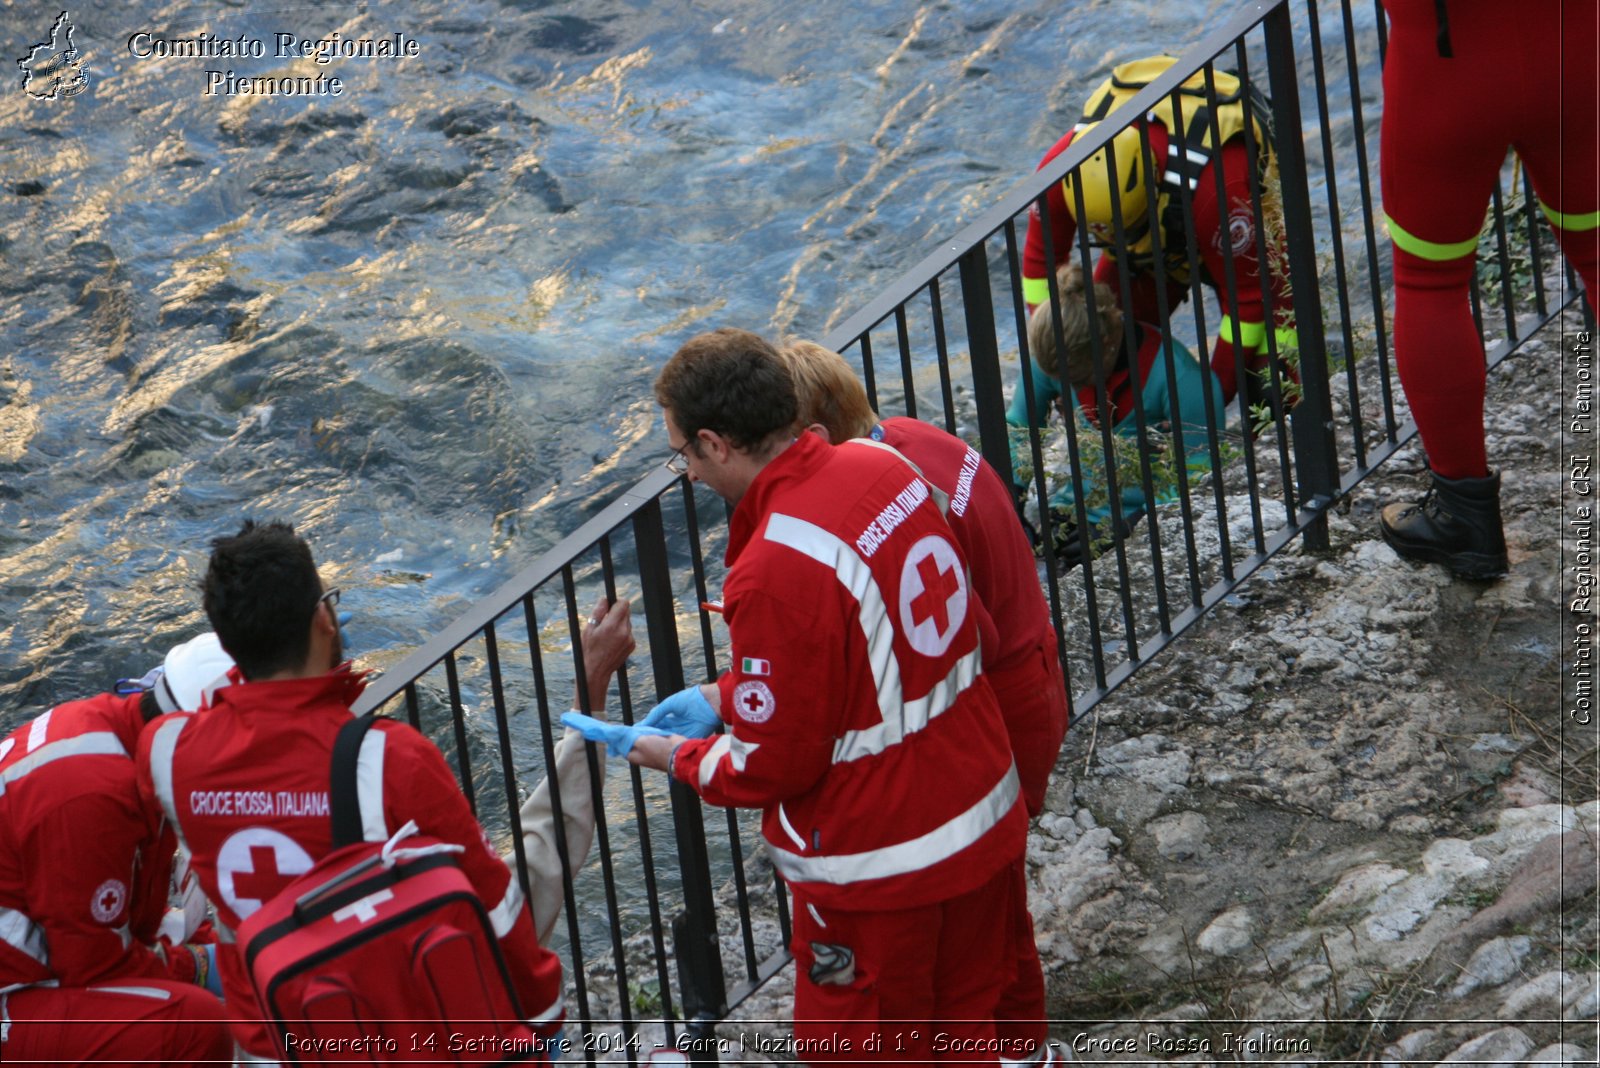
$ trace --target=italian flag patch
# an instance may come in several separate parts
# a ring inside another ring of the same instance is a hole
[[[770,662],[764,659],[749,657],[741,658],[740,673],[747,676],[770,676]]]

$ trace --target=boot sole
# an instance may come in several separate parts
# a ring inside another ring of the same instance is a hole
[[[1401,557],[1415,561],[1440,564],[1446,567],[1457,577],[1473,581],[1490,581],[1504,577],[1509,572],[1509,564],[1505,558],[1483,553],[1451,553],[1430,545],[1408,542],[1393,535],[1387,524],[1380,523],[1380,528],[1385,542]]]

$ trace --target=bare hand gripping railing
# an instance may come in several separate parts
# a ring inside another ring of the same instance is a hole
[[[1298,404],[1253,412],[1242,399],[1219,411],[1205,397],[1205,436],[1195,463],[1158,476],[1160,437],[1143,412],[1136,413],[1131,468],[1104,461],[1122,447],[1108,423],[1058,428],[1079,524],[1085,522],[1085,467],[1101,463],[1110,512],[1119,517],[1121,485],[1138,485],[1147,504],[1143,526],[1076,570],[1064,570],[1046,553],[1041,570],[1078,719],[1301,533],[1312,548],[1327,546],[1326,510],[1416,433],[1398,412],[1384,316],[1379,231],[1368,162],[1376,118],[1363,114],[1361,83],[1376,78],[1384,24],[1376,0],[1345,0],[1325,26],[1317,0],[1296,0],[1306,19],[1298,40],[1288,0],[1245,4],[1127,102],[834,329],[822,342],[857,359],[877,410],[924,417],[955,431],[974,425],[981,453],[1007,479],[1014,475],[1006,392],[1015,380],[1033,412],[1039,410],[1029,376],[1018,223],[1035,209],[1048,220],[1047,192],[1187,80],[1200,73],[1214,132],[1217,73],[1230,68],[1248,90],[1264,60],[1274,141],[1258,146],[1247,120],[1246,145],[1254,164],[1273,159],[1272,203],[1256,189],[1249,219],[1258,235],[1281,225],[1285,255],[1267,268],[1283,277],[1299,337],[1297,352],[1283,351],[1269,329],[1273,389],[1299,391]],[[450,754],[481,819],[508,843],[529,894],[529,848],[560,855],[565,949],[579,1027],[570,1058],[639,1060],[657,1043],[686,1045],[697,1059],[717,1059],[709,1028],[788,961],[789,919],[784,891],[756,845],[750,818],[729,812],[709,819],[693,792],[658,775],[603,770],[592,750],[582,798],[551,791],[557,825],[551,842],[525,844],[517,833],[520,796],[555,765],[559,714],[571,685],[581,685],[580,606],[594,595],[633,594],[644,617],[635,661],[649,660],[651,701],[625,669],[609,714],[631,723],[636,709],[720,671],[716,621],[701,607],[720,583],[721,510],[702,518],[692,487],[660,466],[385,674],[364,693],[357,712],[403,700],[408,718]],[[1496,306],[1474,291],[1475,312],[1499,321],[1505,340],[1490,355],[1497,363],[1566,305],[1548,298],[1541,273],[1546,237],[1524,180],[1509,206],[1497,190],[1491,227],[1500,274]],[[1160,315],[1179,333],[1191,325],[1176,305],[1187,299],[1201,362],[1217,318],[1199,270],[1168,292],[1163,251],[1198,266],[1201,248],[1188,191],[1175,204],[1183,235],[1153,234]],[[585,803],[595,809],[598,881],[576,876],[562,816]],[[1029,496],[1048,537],[1048,455],[1037,434],[1019,456],[1033,468]],[[1532,314],[1511,280],[1515,256],[1531,259]],[[1218,286],[1236,298],[1238,266],[1229,248]],[[1093,252],[1082,227],[1070,253],[1091,271]],[[663,861],[653,845],[670,834],[676,857]],[[1322,173],[1309,174],[1306,143],[1316,144]],[[959,284],[960,318],[947,316],[951,286]],[[1146,182],[1153,170],[1148,137],[1140,139]],[[596,938],[609,942],[607,954],[584,952]],[[474,766],[497,760],[498,775]]]

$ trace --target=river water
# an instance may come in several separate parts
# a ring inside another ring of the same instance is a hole
[[[68,12],[88,88],[57,100],[0,92],[0,726],[150,666],[170,644],[204,628],[195,587],[211,539],[249,516],[287,517],[307,536],[356,617],[349,634],[359,654],[410,648],[557,540],[664,455],[649,382],[679,341],[716,324],[818,336],[1029,172],[1114,61],[1190,44],[1232,4],[967,0],[952,2],[437,2],[324,6],[98,2]],[[406,36],[416,56],[315,61],[273,56],[278,33],[308,39]],[[206,95],[207,71],[340,78],[338,98]],[[12,2],[1,5],[9,57],[48,37],[58,8]],[[160,56],[160,41],[201,36],[262,41],[265,58]]]

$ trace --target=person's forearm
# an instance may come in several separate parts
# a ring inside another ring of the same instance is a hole
[[[575,695],[573,708],[578,711],[593,714],[596,710],[605,708],[612,675],[608,672],[598,675],[586,675],[586,688],[584,694]],[[578,707],[586,695],[588,707]]]

